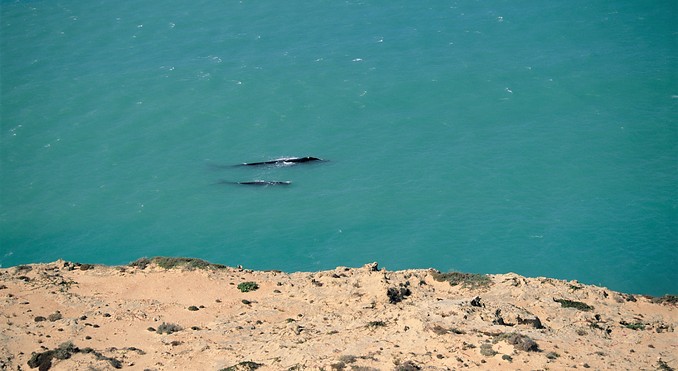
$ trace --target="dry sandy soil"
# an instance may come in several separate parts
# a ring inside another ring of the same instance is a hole
[[[599,287],[546,278],[527,278],[514,274],[492,275],[442,275],[433,270],[385,271],[373,263],[360,268],[339,267],[330,271],[293,274],[209,265],[193,260],[144,259],[125,267],[94,266],[61,261],[0,269],[0,370],[101,370],[118,368],[140,370],[219,370],[228,368],[242,370],[418,370],[501,369],[540,370],[585,369],[604,370],[669,370],[678,367],[678,308],[675,297],[654,298],[624,294]]]

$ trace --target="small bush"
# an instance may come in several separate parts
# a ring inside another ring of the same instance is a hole
[[[58,311],[54,313],[49,315],[47,318],[50,322],[54,322],[63,318],[62,314]]]
[[[485,288],[489,286],[492,282],[490,278],[486,275],[470,273],[454,272],[443,273],[437,272],[433,272],[432,276],[434,280],[441,282],[447,281],[451,286],[461,285],[466,288],[476,289],[477,288]]]
[[[137,267],[143,270],[144,269],[149,265],[151,264],[151,260],[147,258],[143,257],[145,258],[141,258],[129,263],[128,265],[132,267]]]
[[[539,351],[538,344],[528,336],[516,333],[507,333],[499,336],[496,340],[503,340],[512,345],[513,345],[516,350],[529,351]]]
[[[384,327],[386,326],[386,323],[383,321],[372,321],[367,324],[368,329],[369,328]]]
[[[406,297],[411,295],[411,290],[407,287],[401,287],[399,288],[393,287],[387,289],[387,296],[389,299],[389,303],[394,304],[400,302],[406,298]]]
[[[558,353],[554,352],[550,352],[546,354],[546,356],[547,358],[553,360],[561,356]]]
[[[445,328],[439,325],[435,325],[431,330],[436,334],[439,335],[451,334],[450,333],[461,335],[459,334],[465,334],[465,331],[455,328]]]
[[[664,371],[674,371],[675,369],[671,367],[664,361],[660,359],[658,361],[658,369]]]
[[[341,362],[346,363],[352,363],[356,362],[357,358],[356,356],[350,355],[344,355],[339,358],[340,363]]]
[[[554,298],[553,300],[561,304],[561,307],[566,308],[572,308],[577,309],[583,311],[590,311],[594,309],[595,308],[582,302],[569,300],[565,299],[556,299]]]
[[[248,281],[249,282],[244,282],[240,283],[237,287],[241,292],[245,292],[254,291],[258,289],[259,288],[258,284],[254,282]]]
[[[621,321],[620,324],[625,327],[634,330],[644,330],[646,326],[643,322],[628,323],[624,321]]]
[[[166,333],[167,334],[171,334],[175,332],[181,331],[182,329],[181,327],[175,324],[169,323],[164,323],[164,322],[157,328],[156,332],[160,334]]]
[[[220,370],[221,371],[250,371],[255,370],[259,368],[264,365],[255,362],[249,361],[244,361],[237,364]]]
[[[80,264],[79,267],[79,269],[84,271],[87,270],[93,269],[96,267],[92,264]]]
[[[491,357],[497,354],[498,354],[498,352],[494,350],[493,351],[492,344],[488,343],[482,343],[480,347],[480,351],[481,355],[488,357]]]

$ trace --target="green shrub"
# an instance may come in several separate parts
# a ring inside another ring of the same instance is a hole
[[[259,287],[257,283],[249,281],[245,282],[242,282],[236,287],[242,292],[256,291]]]
[[[625,327],[634,330],[644,330],[646,325],[643,323],[642,322],[628,323],[624,321],[621,321],[620,324]]]
[[[561,304],[561,307],[566,308],[572,308],[577,309],[583,311],[590,311],[594,309],[593,307],[582,302],[569,300],[565,299],[556,299],[554,298],[553,300]]]

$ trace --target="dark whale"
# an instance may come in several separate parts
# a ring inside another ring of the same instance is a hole
[[[292,181],[278,181],[258,180],[255,180],[251,181],[236,182],[226,181],[221,181],[218,183],[223,184],[230,184],[251,185],[259,186],[278,185],[290,185]]]
[[[280,166],[311,162],[320,161],[326,161],[315,157],[288,157],[284,158],[280,158],[272,160],[260,162],[243,163],[238,166],[253,166],[272,165],[276,165]]]
[[[290,185],[292,181],[275,181],[259,180],[255,180],[253,181],[237,182],[238,184],[247,185],[265,185],[263,186],[272,185]]]

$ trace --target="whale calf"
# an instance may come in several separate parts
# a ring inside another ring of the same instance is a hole
[[[251,166],[274,165],[283,166],[290,165],[318,161],[326,161],[319,158],[307,156],[308,157],[287,157],[275,159],[267,161],[257,162],[243,163],[238,166]]]

